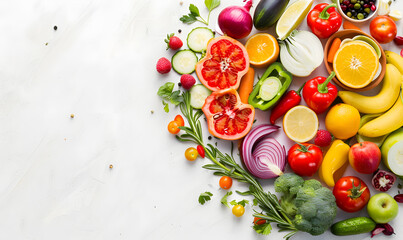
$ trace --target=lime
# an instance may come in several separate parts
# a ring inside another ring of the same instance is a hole
[[[288,7],[282,15],[278,21],[276,27],[276,32],[280,40],[283,40],[290,35],[291,32],[298,27],[307,15],[313,3],[313,0],[297,0]]]
[[[364,35],[358,35],[354,37],[353,40],[360,40],[365,42],[371,45],[374,49],[378,56],[379,59],[381,56],[381,51],[378,45],[375,41],[371,39],[371,38]]]

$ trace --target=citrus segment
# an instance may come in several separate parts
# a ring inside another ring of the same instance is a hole
[[[222,90],[229,88],[237,89],[239,86],[241,77],[249,70],[249,58],[245,47],[239,42],[227,36],[223,36],[210,40],[207,47],[206,56],[196,64],[196,72],[198,77],[202,84],[212,91]]]
[[[374,78],[377,72],[379,65],[379,61],[377,53],[371,45],[365,42],[361,41],[353,41],[347,43],[340,47],[336,54],[334,58],[333,67],[337,77],[340,82],[349,87],[354,88],[362,88],[368,85]]]
[[[265,33],[259,33],[250,37],[247,41],[245,45],[247,51],[249,56],[250,62],[253,66],[260,67],[266,67],[272,63],[276,61],[279,55],[279,46],[277,41],[272,35]]]
[[[287,8],[278,21],[276,27],[276,32],[280,40],[283,40],[290,35],[291,32],[298,27],[307,15],[312,6],[313,0],[297,0],[297,1],[293,3]]]
[[[325,125],[327,130],[336,138],[341,139],[345,139],[349,138],[353,136],[357,133],[360,126],[360,115],[358,110],[354,107],[350,105],[340,103],[332,107],[327,114],[325,120]]]
[[[286,135],[293,141],[302,143],[311,140],[316,134],[318,130],[318,126],[319,124],[317,116],[315,112],[306,106],[299,105],[294,107],[288,111],[285,115],[283,119],[283,129]]]

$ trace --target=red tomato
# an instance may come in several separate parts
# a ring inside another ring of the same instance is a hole
[[[203,159],[205,156],[205,151],[202,145],[198,145],[197,148],[198,153]]]
[[[231,188],[232,184],[232,178],[231,178],[227,176],[224,176],[220,178],[219,183],[220,187],[227,190],[227,189]]]
[[[397,33],[397,28],[395,23],[390,17],[386,16],[378,16],[371,21],[370,26],[370,33],[379,43],[384,44],[391,42],[396,37]]]
[[[336,199],[336,203],[339,208],[347,212],[355,212],[360,210],[365,207],[368,202],[370,198],[370,192],[366,184],[360,178],[352,176],[346,176],[348,177],[343,177],[338,180],[335,185],[333,190],[333,194]]]
[[[174,119],[174,121],[176,121],[177,122],[179,126],[184,126],[184,120],[182,116],[181,115],[177,115]]]
[[[253,223],[256,225],[261,225],[266,223],[266,220],[258,217],[254,217]]]
[[[292,170],[297,174],[301,176],[311,176],[316,173],[320,166],[323,158],[323,154],[320,148],[315,145],[311,144],[303,143],[297,143],[289,149],[288,154],[288,162]]]

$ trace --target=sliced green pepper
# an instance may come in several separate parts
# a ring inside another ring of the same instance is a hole
[[[282,64],[277,61],[269,66],[261,78],[255,86],[248,99],[248,103],[254,107],[262,110],[266,110],[275,105],[280,99],[285,92],[289,87],[291,83],[292,79],[292,74],[285,70]],[[260,96],[261,92],[260,89],[263,84],[268,78],[277,78],[282,84],[280,88],[275,96],[269,100],[264,100],[264,97]]]

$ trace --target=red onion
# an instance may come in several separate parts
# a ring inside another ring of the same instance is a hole
[[[278,126],[268,124],[264,124],[253,128],[245,137],[242,144],[242,149],[241,153],[243,162],[251,174],[259,178],[265,179],[272,178],[276,177],[282,174],[284,170],[286,162],[286,154],[285,147],[273,138],[269,138],[268,135],[278,130]]]
[[[218,24],[222,32],[228,36],[237,39],[245,38],[249,35],[252,29],[253,25],[253,21],[251,16],[249,12],[252,5],[252,0],[249,0],[244,7],[236,6],[231,6],[226,8],[222,10],[218,17]]]

